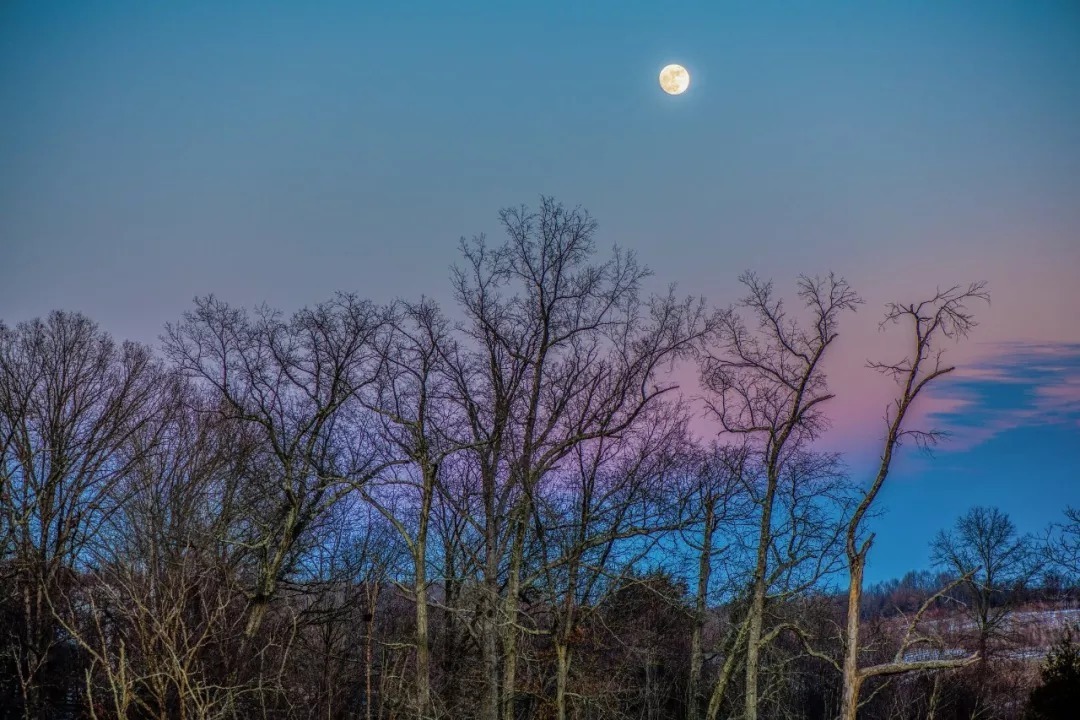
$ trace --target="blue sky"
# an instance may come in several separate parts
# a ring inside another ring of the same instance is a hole
[[[799,272],[840,271],[868,300],[844,336],[846,363],[835,374],[841,428],[849,428],[856,454],[870,447],[861,428],[878,417],[880,394],[865,393],[861,361],[877,352],[876,318],[884,301],[921,297],[939,285],[986,279],[994,300],[962,361],[1011,363],[1022,374],[1026,362],[1001,350],[1009,341],[1052,346],[1080,342],[1080,81],[1080,8],[1073,2],[558,2],[120,2],[7,2],[0,6],[0,318],[12,322],[62,307],[82,310],[120,336],[153,342],[162,325],[188,307],[193,296],[213,292],[235,303],[298,307],[342,288],[380,300],[424,294],[446,301],[458,237],[496,230],[496,210],[547,194],[587,207],[600,221],[601,243],[620,243],[656,270],[655,281],[726,304],[737,297],[736,276],[749,268],[789,286]],[[873,569],[890,576],[925,561],[928,537],[974,503],[999,503],[1032,530],[1050,520],[1065,499],[1080,503],[1070,448],[1079,445],[1076,425],[1018,411],[1021,422],[962,447],[939,451],[933,466],[912,458],[889,486]],[[964,429],[1031,404],[1023,383],[970,377],[961,411],[938,419]],[[655,74],[667,62],[682,62],[693,76],[690,92],[675,98],[660,93]],[[1048,385],[1075,383],[1075,363],[1063,377],[1026,378]]]
[[[1045,344],[1007,343],[984,349],[982,359],[963,366],[933,394],[943,409],[930,413],[922,425],[946,429],[950,435],[929,455],[909,450],[896,465],[896,471],[881,499],[887,513],[874,522],[877,536],[872,577],[879,578],[897,574],[906,563],[916,569],[930,564],[927,531],[950,526],[960,512],[973,505],[998,506],[1008,513],[1020,532],[1041,535],[1049,519],[1059,520],[1064,505],[1080,506],[1080,470],[1070,459],[1080,447],[1080,344]]]

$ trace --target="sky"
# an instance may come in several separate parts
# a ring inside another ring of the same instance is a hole
[[[839,272],[867,299],[845,326],[830,365],[835,421],[827,442],[848,451],[853,474],[868,473],[890,388],[862,367],[866,359],[900,351],[900,336],[876,328],[885,301],[915,299],[956,283],[986,279],[993,297],[969,343],[952,351],[958,376],[925,404],[921,419],[954,434],[931,458],[906,452],[886,488],[868,578],[874,581],[928,565],[930,537],[974,504],[1000,505],[1023,531],[1038,532],[1069,503],[1080,505],[1080,321],[1080,7],[1074,2],[635,2],[245,2],[8,2],[0,4],[0,317],[9,324],[62,308],[83,311],[119,337],[150,342],[198,296],[212,292],[233,303],[298,308],[345,289],[379,301],[423,295],[450,301],[448,274],[461,236],[498,235],[497,210],[548,195],[588,209],[600,222],[598,242],[632,249],[654,272],[655,291],[677,281],[679,290],[724,306],[738,298],[737,275],[751,269],[790,289],[799,273]],[[670,61],[686,65],[692,76],[689,92],[675,98],[659,91],[656,73]]]

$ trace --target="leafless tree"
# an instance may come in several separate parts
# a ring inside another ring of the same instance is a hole
[[[1035,542],[1030,535],[1017,533],[1011,518],[997,508],[976,506],[957,519],[954,530],[939,532],[931,545],[933,558],[936,565],[960,577],[959,590],[965,614],[974,625],[977,634],[976,649],[978,660],[973,679],[974,705],[972,716],[986,714],[1001,696],[1008,697],[1011,693],[1009,688],[995,678],[988,667],[990,663],[1008,664],[1011,659],[1000,650],[1010,642],[1009,618],[1024,589],[1041,566]]]
[[[970,303],[989,301],[984,282],[965,286],[955,286],[936,293],[931,299],[911,304],[890,303],[881,326],[906,325],[912,335],[912,353],[897,362],[871,362],[870,367],[895,381],[900,388],[899,394],[885,412],[886,431],[877,472],[848,523],[845,544],[849,574],[847,617],[844,637],[843,702],[841,717],[845,720],[855,720],[859,706],[861,687],[867,678],[918,671],[957,667],[972,662],[975,658],[905,661],[900,654],[894,662],[861,667],[859,661],[860,639],[860,609],[866,560],[874,538],[873,534],[866,535],[863,525],[889,474],[896,451],[906,439],[925,445],[934,443],[941,432],[911,428],[906,422],[914,402],[933,383],[956,368],[944,362],[944,343],[964,339],[975,325],[974,317],[969,307]]]
[[[1037,568],[1034,543],[1030,536],[1018,534],[1012,520],[1001,509],[975,506],[957,520],[954,529],[940,531],[932,543],[932,558],[937,565],[961,577],[968,613],[976,625],[978,633],[977,653],[984,664],[991,655],[991,642],[1003,634],[1008,616],[1015,604],[1015,593],[1029,581]]]
[[[420,718],[431,715],[430,664],[431,653],[428,616],[428,586],[429,528],[437,496],[440,471],[448,457],[461,448],[466,442],[453,437],[462,424],[455,414],[461,406],[450,402],[451,388],[446,361],[456,351],[448,323],[434,303],[423,301],[417,304],[401,303],[390,312],[385,334],[379,341],[382,371],[367,392],[361,394],[365,406],[379,418],[382,438],[407,464],[391,466],[383,477],[376,477],[362,489],[364,498],[384,515],[400,535],[412,560],[413,576],[411,591],[415,602],[416,709]]]
[[[711,328],[710,319],[699,300],[677,301],[673,295],[642,301],[639,286],[647,274],[631,255],[616,250],[604,263],[593,264],[595,222],[588,214],[543,197],[538,211],[515,207],[499,214],[509,241],[494,248],[482,238],[462,243],[463,263],[454,270],[454,293],[466,319],[461,329],[466,345],[454,361],[459,399],[468,422],[481,487],[483,514],[476,524],[484,537],[483,584],[487,595],[482,645],[486,682],[484,718],[495,720],[500,704],[503,720],[514,720],[518,655],[518,607],[527,539],[537,483],[581,444],[618,435],[637,423],[646,409],[675,387],[657,378],[664,364],[689,354]],[[501,695],[498,665],[499,649],[502,654]]]
[[[825,375],[843,318],[862,302],[842,278],[801,278],[786,305],[768,282],[746,273],[743,301],[717,314],[695,299],[645,295],[647,272],[628,252],[597,253],[595,221],[585,212],[542,197],[538,209],[513,208],[500,213],[505,242],[463,241],[446,316],[430,299],[376,304],[347,294],[288,315],[263,307],[248,313],[208,296],[164,333],[162,358],[140,345],[118,345],[82,315],[63,313],[0,330],[0,718],[84,717],[99,720],[318,720],[444,720],[741,718],[940,717],[975,707],[986,720],[1014,720],[1021,707],[998,700],[1032,684],[1002,643],[1025,632],[1026,646],[1044,645],[1051,629],[1004,618],[1035,553],[1076,577],[1080,515],[1070,508],[1036,551],[1000,511],[976,508],[935,542],[936,559],[950,572],[922,573],[862,591],[878,498],[904,441],[932,445],[943,433],[914,427],[919,398],[951,371],[942,352],[974,327],[970,306],[987,298],[982,284],[947,289],[923,303],[888,305],[883,326],[903,325],[909,354],[897,362],[870,364],[900,387],[886,413],[881,458],[866,486],[853,486],[841,458],[819,445],[832,395]],[[693,438],[698,406],[676,392],[687,361],[697,361],[707,410],[720,431],[710,444]],[[1058,575],[1015,595],[1040,603],[1077,591]]]
[[[781,469],[776,486],[769,541],[763,633],[760,642],[762,653],[768,652],[778,667],[761,666],[761,690],[758,695],[758,707],[778,712],[789,689],[785,665],[805,654],[819,658],[820,653],[811,647],[811,639],[820,634],[807,629],[803,621],[816,588],[841,567],[843,522],[851,506],[851,494],[848,479],[836,454],[794,450]],[[751,618],[747,611],[731,628],[724,644],[725,660],[711,694],[706,713],[707,720],[716,720],[738,662],[744,662]],[[755,566],[760,529],[755,519],[745,531],[730,536],[738,548],[737,555],[748,559],[740,576],[744,587]],[[751,501],[759,506],[768,486],[767,475],[761,466],[745,467],[741,478]],[[794,648],[782,649],[776,647],[782,641]]]
[[[311,546],[304,552],[297,582],[286,583],[282,599],[298,617],[296,640],[291,656],[278,659],[287,661],[287,674],[279,691],[308,701],[302,714],[311,717],[379,717],[383,705],[407,711],[414,698],[405,694],[388,697],[377,690],[382,684],[384,659],[401,655],[396,637],[386,637],[386,603],[381,601],[394,596],[394,584],[408,572],[407,548],[386,518],[354,493],[338,502],[320,525]]]
[[[162,428],[158,391],[169,380],[145,347],[128,343],[119,346],[84,315],[56,311],[44,319],[23,323],[12,329],[0,326],[0,514],[5,534],[10,576],[5,584],[17,595],[23,618],[14,637],[15,665],[23,692],[24,717],[43,716],[49,712],[40,694],[44,679],[40,674],[54,649],[57,636],[56,624],[49,606],[51,596],[68,583],[81,562],[84,548],[97,535],[106,516],[117,506],[113,491],[139,458],[128,450],[133,437],[142,438],[144,448],[153,448]]]
[[[751,446],[743,445],[715,446],[692,484],[690,511],[699,516],[680,533],[683,544],[697,554],[697,591],[695,595],[695,618],[691,637],[687,713],[712,719],[718,717],[740,664],[745,661],[745,645],[749,629],[745,589],[755,563],[759,528],[757,509],[766,482]],[[786,633],[803,631],[795,618],[781,610],[790,603],[800,606],[806,593],[837,566],[838,552],[836,512],[844,507],[846,484],[833,456],[798,452],[788,461],[779,478],[769,550],[770,561],[766,580],[767,632],[762,640],[765,647]],[[704,644],[704,625],[712,607],[709,599],[726,607],[728,628],[717,646]],[[703,666],[706,657],[720,662],[706,705],[701,705]]]
[[[783,301],[775,296],[772,284],[747,273],[740,278],[748,292],[738,307],[725,313],[716,348],[701,365],[702,384],[710,391],[709,406],[725,432],[743,437],[751,443],[763,469],[764,487],[759,499],[760,512],[747,620],[746,641],[744,718],[756,720],[758,709],[758,679],[769,574],[769,556],[773,541],[773,514],[783,469],[791,455],[818,436],[826,424],[822,405],[833,397],[827,387],[822,361],[838,334],[838,324],[843,313],[854,310],[861,301],[845,280],[833,275],[823,278],[800,277],[797,296],[811,316],[804,326],[788,315]]]
[[[248,502],[251,512],[247,544],[258,561],[250,595],[246,636],[256,634],[279,582],[296,558],[296,546],[305,531],[346,492],[359,486],[399,460],[387,457],[357,400],[358,393],[377,380],[383,359],[374,342],[387,320],[383,309],[349,295],[338,295],[334,300],[298,312],[288,319],[264,306],[253,317],[212,297],[198,299],[195,310],[185,314],[183,321],[169,326],[163,339],[165,351],[177,368],[217,395],[216,413],[224,420],[238,424],[255,439],[258,450],[249,460]]]
[[[1043,548],[1046,559],[1055,567],[1059,568],[1072,578],[1080,578],[1080,508],[1067,507],[1064,512],[1065,518],[1063,522],[1053,524],[1049,531]]]
[[[678,498],[670,489],[687,447],[685,419],[674,406],[657,403],[642,415],[643,423],[615,437],[605,437],[576,447],[561,470],[550,473],[534,495],[534,537],[539,548],[536,568],[527,568],[522,586],[538,588],[540,608],[536,632],[546,634],[553,642],[556,664],[556,718],[566,720],[570,709],[571,669],[581,627],[614,589],[622,587],[644,559],[654,552],[661,534],[679,526],[673,507]]]
[[[714,592],[714,567],[731,555],[732,534],[730,526],[746,524],[751,518],[752,503],[749,493],[745,492],[749,447],[744,445],[729,446],[715,445],[700,458],[694,458],[684,501],[684,515],[686,523],[680,531],[681,542],[697,556],[697,584],[694,599],[694,616],[691,644],[690,670],[687,689],[687,716],[692,720],[702,717],[703,669],[705,655],[704,632],[711,603],[719,599]],[[717,693],[716,707],[708,710],[710,717],[715,717],[719,710],[719,702],[735,669],[745,635],[736,631],[736,635],[729,639],[725,660],[717,686],[723,688]]]

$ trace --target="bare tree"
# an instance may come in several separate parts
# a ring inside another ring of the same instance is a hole
[[[216,412],[222,419],[238,424],[255,440],[257,449],[248,465],[250,518],[248,544],[258,563],[250,595],[246,636],[255,635],[278,584],[296,558],[297,542],[316,519],[352,488],[357,487],[400,460],[387,458],[356,399],[362,390],[376,381],[383,359],[373,343],[386,321],[384,310],[349,295],[338,295],[334,300],[297,312],[287,321],[279,312],[263,307],[253,317],[212,297],[197,300],[195,310],[186,314],[182,322],[168,326],[164,341],[165,352],[180,370],[217,394]]]
[[[442,466],[432,511],[429,567],[434,583],[432,603],[438,609],[436,641],[438,646],[439,710],[448,717],[474,713],[482,702],[487,685],[482,666],[483,657],[474,655],[482,649],[485,623],[483,611],[487,604],[487,596],[482,584],[485,556],[485,536],[478,521],[484,514],[475,449],[470,448],[447,457]]]
[[[841,568],[843,523],[851,504],[850,486],[837,455],[799,449],[793,451],[780,469],[774,501],[769,541],[765,604],[760,650],[768,652],[777,668],[762,665],[760,674],[762,690],[758,693],[757,707],[779,712],[791,684],[785,677],[788,663],[805,654],[821,658],[808,642],[816,634],[805,627],[804,616],[811,596],[822,581]],[[731,628],[723,645],[725,659],[707,705],[706,718],[713,720],[718,716],[738,662],[744,662],[751,618],[747,611]],[[760,529],[754,518],[746,529],[740,522],[730,537],[737,550],[735,558],[747,558],[742,564],[734,563],[727,572],[741,581],[743,590],[755,567]],[[761,467],[747,464],[741,476],[745,491],[754,505],[759,505],[768,485],[767,475]],[[739,597],[740,605],[747,606],[752,598]],[[792,647],[777,649],[783,642]]]
[[[580,628],[615,589],[622,587],[638,566],[655,551],[660,535],[679,525],[673,507],[678,498],[669,488],[687,447],[685,419],[673,406],[657,403],[642,415],[643,423],[617,437],[607,437],[577,446],[562,469],[551,473],[534,496],[534,536],[539,549],[536,569],[529,568],[522,585],[539,589],[540,619],[550,615],[550,621],[536,630],[550,637],[556,654],[556,718],[566,720],[570,707],[571,669]]]
[[[386,637],[388,616],[385,599],[395,597],[393,585],[407,571],[406,546],[385,517],[354,493],[336,504],[319,527],[302,558],[299,581],[287,583],[277,605],[284,606],[297,617],[295,647],[288,656],[279,651],[275,663],[287,662],[286,672],[276,692],[305,700],[305,707],[298,714],[310,717],[378,717],[383,706],[407,711],[415,697],[404,693],[389,697],[381,692],[383,659],[400,654],[397,636]]]
[[[697,583],[694,598],[694,617],[691,641],[690,671],[687,689],[687,715],[690,720],[698,720],[702,715],[702,677],[705,655],[704,634],[711,599],[715,597],[713,585],[714,567],[730,552],[733,532],[726,526],[744,523],[750,518],[751,505],[749,493],[745,492],[749,447],[716,445],[702,457],[696,460],[684,501],[685,526],[679,531],[683,544],[697,555]],[[724,686],[716,695],[716,708],[709,707],[709,717],[715,717],[719,710],[719,702],[735,669],[735,660],[740,654],[745,632],[729,639],[726,659],[717,686]]]
[[[483,517],[476,523],[484,538],[483,584],[487,594],[482,645],[487,687],[483,717],[494,720],[500,704],[503,720],[514,720],[519,629],[518,607],[527,539],[537,483],[580,444],[622,433],[639,421],[644,411],[675,386],[656,379],[664,363],[688,355],[712,327],[702,304],[695,300],[677,301],[672,294],[642,302],[638,285],[647,274],[631,255],[616,250],[608,261],[593,265],[595,221],[580,209],[567,209],[550,198],[542,198],[539,211],[518,208],[501,211],[500,219],[509,239],[503,246],[491,247],[482,238],[462,244],[463,264],[453,272],[456,297],[466,319],[461,329],[467,345],[455,362],[458,393],[468,424],[482,490]],[[501,698],[498,665],[498,649],[502,651]]]
[[[21,686],[24,717],[30,718],[49,714],[40,692],[46,679],[40,674],[53,653],[57,636],[56,624],[49,605],[51,597],[71,580],[72,572],[78,568],[86,545],[98,534],[104,518],[115,506],[112,491],[131,470],[138,456],[128,451],[132,438],[141,437],[146,448],[154,447],[161,432],[159,390],[168,379],[145,347],[128,343],[118,346],[86,316],[56,311],[44,319],[23,323],[12,329],[0,326],[0,510],[12,577],[7,580],[19,600],[23,620],[17,628],[15,666]]]
[[[347,294],[288,315],[264,307],[249,313],[206,297],[165,333],[161,360],[141,345],[118,345],[82,315],[59,313],[11,328],[0,323],[0,717],[141,720],[472,718],[476,720],[673,718],[942,717],[977,698],[980,716],[1008,720],[1021,710],[995,697],[1016,697],[1027,679],[1002,651],[1007,629],[1028,630],[1005,616],[1037,553],[1076,575],[1080,514],[1070,508],[1038,549],[1000,511],[975,508],[935,541],[935,559],[950,572],[919,574],[862,591],[878,497],[905,440],[929,446],[943,433],[913,427],[920,396],[951,371],[942,349],[975,326],[970,306],[987,298],[982,284],[951,288],[922,303],[889,305],[883,325],[904,325],[908,354],[896,363],[871,363],[900,387],[886,414],[881,457],[866,486],[853,488],[839,456],[817,448],[832,395],[824,372],[844,316],[862,302],[842,278],[799,278],[794,306],[752,274],[742,276],[746,297],[725,312],[711,313],[700,300],[644,295],[648,271],[622,251],[596,252],[596,224],[587,213],[542,197],[539,207],[503,210],[504,242],[464,241],[452,276],[456,305],[447,318],[431,300],[376,305]],[[709,447],[692,438],[693,413],[674,383],[688,360],[697,360],[708,411],[722,431]],[[838,603],[831,579],[846,567],[846,603]],[[1057,589],[1053,577],[1024,596],[1045,597]],[[1029,634],[1033,647],[1050,634],[1045,622]]]
[[[957,667],[973,662],[974,658],[905,661],[900,654],[894,662],[862,667],[859,661],[860,639],[860,609],[866,560],[874,538],[873,534],[865,535],[863,525],[889,474],[895,453],[905,439],[925,445],[933,443],[941,436],[940,432],[910,428],[905,422],[915,401],[931,384],[956,368],[944,362],[944,342],[964,339],[976,323],[968,305],[975,301],[988,301],[984,283],[974,283],[965,287],[957,286],[938,292],[930,299],[912,304],[890,303],[881,326],[905,324],[912,334],[912,353],[898,362],[871,362],[870,367],[895,380],[900,388],[900,393],[885,412],[886,431],[877,472],[848,523],[845,544],[849,574],[847,617],[844,635],[843,692],[841,717],[845,720],[855,720],[859,706],[861,687],[867,678],[917,671]]]
[[[460,406],[450,402],[451,386],[445,361],[455,350],[447,322],[435,304],[426,300],[416,304],[402,303],[391,311],[385,335],[379,342],[382,372],[367,393],[362,394],[365,406],[378,416],[384,442],[396,451],[407,464],[393,466],[385,476],[375,478],[362,489],[364,497],[385,516],[400,535],[412,560],[413,576],[411,592],[415,602],[416,708],[420,718],[431,715],[430,664],[431,653],[428,616],[428,584],[429,528],[437,496],[440,471],[448,457],[461,448],[465,442],[452,437],[460,428],[460,418],[455,416]]]
[[[1043,547],[1046,558],[1050,563],[1074,578],[1080,578],[1080,508],[1068,507],[1064,510],[1065,522],[1052,524]]]
[[[1008,616],[1015,603],[1015,592],[1026,584],[1037,569],[1033,539],[1027,535],[1020,535],[1008,515],[999,509],[975,506],[957,520],[953,530],[939,532],[932,543],[932,557],[936,564],[963,578],[968,611],[978,630],[978,652],[982,663],[989,659],[991,641],[1002,634]]]
[[[756,561],[759,532],[757,510],[765,480],[750,445],[714,446],[693,481],[688,498],[691,523],[679,533],[683,544],[697,554],[697,590],[694,597],[695,615],[691,636],[688,693],[688,716],[715,719],[720,713],[737,670],[744,659],[749,625],[745,588]],[[837,567],[838,553],[836,511],[844,506],[846,483],[834,456],[797,452],[787,461],[778,481],[770,541],[766,599],[768,631],[761,642],[765,647],[788,632],[802,632],[795,618],[780,610],[790,602],[801,605],[799,599],[814,588],[821,579]],[[718,646],[707,646],[704,640],[705,620],[710,616],[710,600],[724,600],[730,625]],[[703,667],[706,659],[722,661],[704,707]]]
[[[773,514],[782,471],[791,454],[818,436],[825,423],[822,405],[834,396],[828,391],[822,361],[830,345],[836,340],[841,314],[855,309],[861,300],[843,279],[832,275],[825,278],[800,277],[797,295],[811,316],[804,327],[788,315],[783,302],[775,296],[772,285],[747,272],[740,279],[748,291],[738,308],[730,309],[721,325],[717,349],[702,363],[702,383],[711,393],[709,407],[725,432],[744,437],[753,447],[763,469],[764,487],[759,499],[760,512],[747,620],[746,641],[744,718],[756,720],[758,709],[758,679],[769,574],[769,556],[773,541]],[[739,311],[740,307],[750,315],[751,328]]]

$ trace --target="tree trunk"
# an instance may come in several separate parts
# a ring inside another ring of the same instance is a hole
[[[690,655],[690,665],[687,692],[687,720],[700,720],[700,684],[703,662],[702,631],[703,624],[700,619],[700,610],[692,631]]]
[[[419,518],[419,524],[414,549],[414,584],[416,635],[416,685],[418,716],[426,719],[430,714],[430,648],[428,622],[428,599],[426,569],[426,562],[428,527],[436,477],[437,466],[423,460],[422,467],[424,481]]]
[[[485,680],[485,693],[483,701],[482,716],[486,720],[498,720],[500,708],[499,697],[499,679],[496,612],[496,598],[492,593],[486,600],[485,616],[483,626],[483,637],[482,656]]]
[[[863,679],[860,673],[858,664],[859,644],[860,611],[863,575],[865,563],[865,556],[862,552],[849,557],[849,587],[843,670],[843,687],[841,720],[855,720],[857,714],[861,684]]]
[[[269,605],[276,591],[278,577],[286,561],[289,550],[299,533],[299,512],[296,506],[292,505],[287,510],[281,526],[281,536],[278,540],[273,556],[259,569],[259,578],[254,595],[249,605],[249,612],[244,634],[245,639],[252,639],[260,628]]]
[[[857,715],[862,678],[857,675],[851,682],[845,681],[843,689],[841,716],[841,720],[856,720]]]
[[[365,640],[365,716],[366,720],[372,720],[373,704],[372,706],[374,649],[374,621],[376,614],[379,590],[379,586],[376,582],[368,591],[369,615],[367,633]]]
[[[249,606],[248,617],[244,632],[245,639],[249,640],[254,637],[261,625],[270,600],[264,596],[260,595],[253,598]]]
[[[746,684],[744,720],[757,720],[758,698],[758,671],[766,593],[766,581],[768,552],[771,541],[771,517],[778,479],[776,472],[770,471],[762,511],[751,601],[749,609],[746,666],[745,678]]]
[[[487,515],[485,569],[485,591],[483,599],[483,615],[481,624],[482,644],[482,657],[485,685],[482,706],[482,719],[487,720],[499,720],[500,707],[499,698],[498,638],[499,626],[499,593],[497,543],[493,513],[489,508]]]
[[[738,632],[726,659],[720,675],[711,695],[706,714],[706,720],[716,720],[728,686],[735,673],[738,658],[742,650],[742,646],[748,633],[749,623],[748,618],[741,623]]]
[[[518,597],[521,590],[521,571],[523,562],[525,534],[527,530],[525,519],[526,512],[522,512],[515,520],[515,534],[511,554],[503,616],[501,620],[503,647],[502,720],[514,720],[516,700],[515,693],[518,656],[517,640],[518,632],[516,626],[518,610]]]
[[[430,711],[430,654],[428,620],[428,613],[425,550],[421,547],[418,554],[416,566],[415,599],[416,610],[415,614],[416,628],[416,686],[418,713],[421,718],[427,718]]]
[[[929,701],[926,720],[936,720],[936,712],[939,700],[940,690],[940,678],[939,674],[935,674],[933,680],[933,686]]]
[[[568,684],[568,678],[571,659],[571,650],[564,642],[556,642],[557,675],[556,680],[556,700],[557,720],[567,720],[567,703],[566,699]]]
[[[714,519],[714,506],[711,496],[706,502],[705,515],[699,561],[699,572],[694,623],[692,632],[690,666],[687,694],[687,720],[701,720],[701,680],[703,665],[703,635],[708,603],[708,588],[711,571],[712,540]]]
[[[441,668],[443,677],[456,678],[460,664],[460,656],[464,654],[462,632],[458,625],[460,614],[452,609],[463,607],[458,587],[457,574],[454,558],[454,551],[450,543],[445,543],[444,560],[446,564],[445,593],[445,606],[442,611],[444,634],[442,651],[439,655]],[[446,707],[453,709],[457,708],[459,699],[459,686],[457,682],[450,682],[446,688],[444,698]]]

